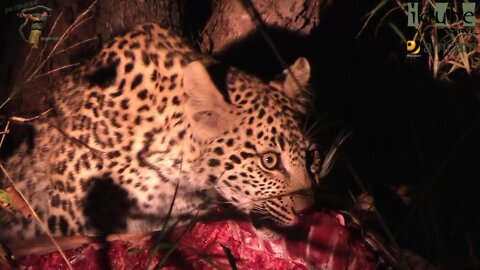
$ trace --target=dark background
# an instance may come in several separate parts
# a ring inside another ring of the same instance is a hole
[[[467,76],[461,72],[455,73],[451,82],[433,80],[427,64],[427,56],[411,59],[406,58],[405,46],[388,25],[379,25],[380,19],[394,5],[393,1],[375,16],[362,34],[355,38],[365,20],[364,16],[379,2],[358,0],[334,1],[332,6],[322,12],[320,24],[309,37],[301,37],[275,29],[268,29],[283,56],[290,62],[301,54],[309,59],[313,69],[311,90],[315,97],[314,113],[321,124],[316,137],[328,145],[342,128],[352,131],[352,135],[342,147],[341,156],[325,184],[327,191],[319,192],[329,198],[332,194],[342,202],[350,202],[350,193],[357,194],[361,191],[347,167],[350,163],[354,172],[375,198],[376,206],[401,247],[412,250],[443,269],[473,269],[480,259],[480,200],[478,195],[480,186],[480,124],[479,111],[480,81],[477,73]],[[268,78],[278,73],[282,69],[261,36],[255,34],[218,57],[228,63]],[[1,1],[0,6],[0,84],[3,98],[11,88],[12,79],[10,69],[21,58],[16,58],[18,47],[25,46],[19,40],[12,13],[4,14],[4,7],[16,1]],[[210,1],[192,1],[188,1],[183,31],[194,41],[210,16]],[[410,188],[412,204],[404,205],[390,187],[404,183]],[[397,12],[386,18],[385,23],[394,23],[405,33],[413,35],[413,30],[406,27],[407,21],[403,14]],[[349,207],[349,203],[340,203],[337,207]],[[9,107],[20,112],[20,107]]]

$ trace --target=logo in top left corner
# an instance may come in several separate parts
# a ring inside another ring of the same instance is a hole
[[[46,22],[51,15],[53,9],[40,5],[22,9],[21,12],[17,13],[18,16],[25,19],[23,23],[20,25],[19,30],[20,35],[24,41],[28,43],[32,48],[38,48],[43,28]],[[31,24],[29,35],[27,40],[25,36],[23,28],[30,22]]]
[[[420,57],[420,51],[421,49],[420,42],[417,43],[416,41],[412,40],[408,40],[406,43],[407,58],[408,57]]]

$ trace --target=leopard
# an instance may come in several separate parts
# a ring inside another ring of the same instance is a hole
[[[58,237],[77,235],[97,236],[118,233],[147,232],[161,229],[166,220],[185,220],[212,210],[212,205],[222,202],[244,214],[260,216],[286,227],[297,224],[302,214],[312,207],[312,179],[309,174],[306,160],[311,142],[305,133],[304,122],[311,96],[306,89],[311,75],[310,65],[306,57],[300,57],[280,74],[270,80],[265,80],[234,67],[225,65],[210,56],[198,52],[180,35],[156,23],[144,23],[106,43],[86,64],[59,78],[51,88],[51,111],[31,123],[31,136],[20,145],[9,159],[1,161],[7,175],[0,178],[0,189],[12,186],[25,197],[37,218],[4,208],[0,209],[0,241],[6,243],[14,241],[35,239],[48,233]]]

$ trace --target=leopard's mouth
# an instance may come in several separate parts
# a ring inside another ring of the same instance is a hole
[[[276,201],[267,199],[260,202],[252,203],[248,204],[250,207],[242,207],[242,205],[238,205],[228,199],[219,192],[217,191],[214,196],[216,201],[218,202],[218,206],[224,209],[229,209],[228,211],[232,213],[234,212],[250,219],[252,223],[255,227],[261,227],[265,226],[269,227],[286,228],[299,224],[299,217],[292,208],[288,212],[288,206],[279,205]]]
[[[249,215],[253,225],[258,228],[266,226],[267,227],[285,228],[293,226],[299,224],[299,218],[295,213],[291,212],[280,212],[268,206],[268,204],[264,205],[261,210],[257,210],[257,209],[250,211]]]

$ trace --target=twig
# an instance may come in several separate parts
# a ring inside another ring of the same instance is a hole
[[[368,17],[366,21],[361,28],[357,34],[355,38],[358,39],[359,37],[362,33],[373,17],[387,2],[387,0],[382,0],[374,9],[369,12],[370,15]]]
[[[46,76],[61,70],[76,66],[80,65],[80,63],[76,63],[68,65],[67,65],[54,69],[42,74],[40,74],[34,77],[33,79],[38,79],[38,78]]]
[[[72,137],[69,135],[64,131],[58,127],[54,125],[50,124],[49,126],[55,129],[68,139],[72,141],[72,142],[85,147],[89,149],[94,155],[101,156],[105,154],[105,152],[103,151],[90,146],[86,143],[83,142],[76,138]]]
[[[26,118],[15,116],[10,117],[9,120],[13,121],[14,122],[18,122],[23,123],[32,121],[44,116],[45,115],[49,113],[49,112],[53,110],[53,108],[51,108],[47,110],[36,116],[30,118]]]
[[[0,140],[0,149],[3,144],[4,140],[6,136],[7,133],[8,135],[9,129],[10,121],[7,121],[7,123],[4,130],[1,135],[2,135],[1,139]]]
[[[82,44],[85,43],[95,40],[97,40],[97,37],[92,37],[94,38],[90,38],[76,43],[70,46],[55,53],[52,55],[54,56],[58,54],[62,53],[69,50]]]
[[[74,269],[67,257],[57,242],[48,230],[47,228],[35,211],[24,195],[16,186],[16,185],[7,172],[1,163],[0,164],[0,169],[1,169],[8,180],[13,189],[19,194],[26,204],[30,210],[32,214],[37,221],[42,230],[46,233],[49,238],[58,250],[60,254],[66,263],[69,269],[73,270]]]

